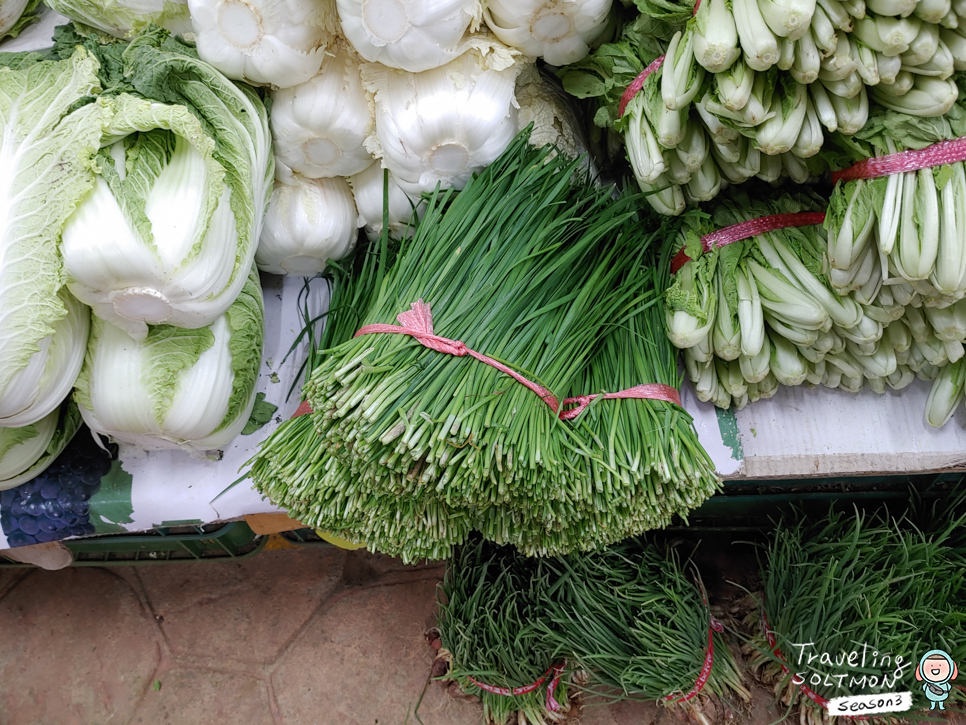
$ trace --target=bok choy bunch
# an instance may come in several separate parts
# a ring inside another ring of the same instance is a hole
[[[770,215],[821,209],[819,199],[784,196],[773,201],[753,202],[742,194],[727,200],[718,199],[709,218],[696,212],[686,215],[684,231],[672,243],[675,250],[682,249],[693,259],[679,268],[665,294],[667,334],[674,345],[684,350],[685,365],[699,398],[727,409],[772,396],[780,385],[795,386],[807,383],[857,392],[866,382],[877,392],[905,387],[918,375],[929,378],[935,368],[913,358],[918,349],[902,321],[903,306],[897,306],[880,278],[871,278],[861,287],[842,294],[836,291],[825,262],[827,243],[823,229],[817,225],[780,229],[702,253],[700,236],[716,229]],[[920,343],[934,366],[945,352],[941,341]]]
[[[884,284],[908,283],[926,306],[946,307],[966,296],[966,167],[962,161],[951,164],[874,178],[839,182],[832,195],[826,224],[829,240],[829,260],[841,280],[847,280],[859,275],[869,249],[875,250],[875,274]],[[885,109],[877,109],[865,128],[851,140],[841,139],[838,144],[845,152],[841,165],[865,159],[928,146],[934,143],[966,134],[966,108],[959,104],[945,117],[924,119]]]
[[[194,50],[155,27],[127,45],[65,33],[55,51],[82,41],[99,56],[105,92],[90,109],[102,115],[101,149],[86,158],[87,172],[93,174],[93,188],[78,201],[62,232],[61,249],[68,288],[98,316],[143,340],[150,325],[162,324],[201,329],[225,313],[247,281],[272,188],[273,160],[266,108],[250,88],[234,84],[195,56]]]
[[[256,269],[251,266],[242,292],[225,313],[208,326],[191,330],[163,325],[150,327],[146,337],[137,341],[109,322],[95,318],[84,367],[77,380],[74,398],[85,422],[92,431],[146,449],[180,448],[199,455],[225,446],[237,436],[248,422],[255,399],[255,386],[260,366],[264,329],[262,294]]]

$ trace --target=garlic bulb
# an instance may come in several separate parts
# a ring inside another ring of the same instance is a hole
[[[467,49],[474,41],[466,37],[467,32],[473,32],[480,26],[482,9],[480,0],[337,0],[339,18],[343,33],[358,53],[366,60],[413,72],[418,72],[436,68],[454,59]]]
[[[374,162],[363,144],[373,125],[370,106],[360,78],[358,58],[346,48],[334,46],[331,55],[327,55],[318,74],[308,81],[293,87],[274,91],[271,121],[275,153],[279,161],[293,171],[309,178],[347,176],[361,172]]]
[[[351,189],[344,178],[309,179],[293,174],[292,183],[276,182],[255,258],[260,269],[272,273],[311,276],[323,271],[328,261],[341,259],[353,250],[358,234],[358,218]]]
[[[324,49],[338,29],[336,13],[332,0],[187,0],[199,55],[229,78],[254,84],[285,88],[308,81],[318,72],[324,57]]]
[[[358,224],[365,227],[366,234],[372,240],[381,234],[383,228],[384,192],[384,171],[379,164],[373,164],[364,171],[349,178],[348,181],[352,189],[358,213]],[[388,175],[388,205],[390,234],[395,237],[411,235],[413,230],[410,224],[414,210],[421,217],[426,204],[412,199],[397,185],[391,171]]]
[[[461,189],[473,173],[492,163],[509,144],[516,132],[517,111],[514,93],[516,77],[521,69],[513,50],[491,43],[486,54],[474,48],[443,67],[415,74],[371,64],[363,68],[364,85],[375,95],[376,132],[367,139],[367,147],[392,173],[398,185],[410,196],[433,190],[439,182],[443,188]]]
[[[484,11],[484,19],[489,28],[503,43],[519,49],[528,56],[542,58],[548,63],[555,66],[567,65],[583,59],[602,36],[608,30],[612,0],[489,0]]]

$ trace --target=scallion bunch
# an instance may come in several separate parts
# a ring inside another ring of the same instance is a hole
[[[672,403],[655,400],[595,400],[581,416],[566,422],[528,388],[481,361],[431,351],[407,335],[377,334],[349,339],[328,352],[302,391],[315,412],[279,428],[253,460],[251,475],[257,488],[300,520],[408,559],[444,557],[474,529],[496,542],[513,544],[531,554],[550,554],[589,549],[666,523],[702,503],[718,486],[712,463],[698,443],[688,413]],[[419,299],[431,305],[435,333],[505,363],[554,393],[555,399],[618,390],[645,382],[679,386],[673,351],[660,331],[662,311],[652,241],[665,232],[660,222],[639,218],[640,197],[617,198],[580,177],[581,162],[527,146],[525,130],[501,157],[460,191],[433,194],[412,238],[405,241],[360,324],[390,323]]]
[[[963,526],[963,518],[949,516],[927,528],[917,528],[907,519],[891,518],[886,510],[866,513],[832,511],[825,520],[810,524],[800,517],[779,526],[765,553],[762,572],[764,587],[762,606],[786,664],[814,691],[828,699],[839,696],[907,689],[922,653],[935,648],[945,649],[957,662],[966,657],[966,604],[962,597],[962,560],[950,546],[950,536]],[[757,654],[752,663],[760,678],[790,705],[796,703],[804,709],[803,722],[824,723],[828,717],[784,674],[757,622],[758,612],[748,616],[757,633],[752,642]],[[840,656],[854,651],[863,652],[866,659],[861,673]],[[884,671],[892,680],[898,666],[903,671],[895,687],[880,687]],[[833,664],[808,661],[808,656],[828,653]],[[877,677],[875,684],[852,681],[864,674]],[[914,709],[922,706],[926,699],[914,694]],[[873,656],[881,663],[886,654],[890,658],[886,664],[873,666]]]

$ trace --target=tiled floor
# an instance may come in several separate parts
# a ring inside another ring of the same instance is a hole
[[[0,569],[0,725],[222,725],[418,725],[478,725],[483,721],[476,705],[449,697],[437,683],[427,684],[432,654],[422,633],[434,623],[435,589],[442,575],[441,566],[407,567],[386,557],[319,547],[264,552],[240,562],[69,569],[54,572],[20,569]],[[585,709],[579,718],[582,725],[666,725],[679,721],[672,711],[638,703]],[[775,722],[780,716],[763,699],[738,720],[757,725]]]

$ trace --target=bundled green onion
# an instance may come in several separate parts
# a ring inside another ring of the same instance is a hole
[[[661,555],[653,544],[631,540],[598,552],[545,560],[542,565],[549,588],[544,614],[537,622],[546,640],[554,645],[557,656],[566,655],[586,676],[588,690],[611,697],[636,697],[676,704],[686,708],[699,723],[722,722],[723,708],[735,709],[734,696],[746,702],[751,699],[733,655],[721,633],[711,628],[711,617],[703,595],[675,554]],[[698,691],[702,669],[708,656],[709,634],[713,643],[710,674]]]
[[[702,503],[718,486],[712,463],[698,443],[689,414],[665,400],[614,400],[597,397],[574,420],[564,420],[531,390],[488,364],[428,349],[408,335],[376,334],[354,337],[328,352],[302,392],[315,412],[282,425],[253,460],[251,475],[258,489],[303,521],[406,559],[443,557],[473,529],[500,543],[511,543],[527,553],[548,554],[590,549],[669,522]],[[496,359],[552,392],[555,399],[616,392],[644,383],[679,386],[674,352],[661,333],[664,264],[654,268],[652,241],[664,232],[658,225],[638,221],[639,198],[612,199],[611,193],[577,177],[580,164],[526,145],[525,131],[505,153],[460,192],[437,193],[381,284],[362,324],[388,324],[420,299],[432,309],[434,334]]]
[[[519,722],[542,723],[559,721],[567,711],[567,686],[611,699],[629,698],[657,700],[672,707],[684,707],[697,722],[714,723],[735,696],[747,702],[750,696],[723,634],[711,628],[712,618],[702,592],[674,553],[661,554],[654,544],[634,539],[600,551],[541,559],[525,558],[511,549],[486,542],[469,542],[458,548],[448,564],[440,600],[439,629],[443,649],[439,655],[450,662],[449,677],[455,678],[465,692],[481,697],[487,722],[503,725],[514,712],[523,716]],[[547,691],[552,674],[530,693],[512,696],[496,694],[479,685],[521,689],[537,680],[555,665],[564,676],[551,693],[561,709],[548,711]],[[701,677],[709,656],[709,635],[713,646],[709,672]]]
[[[920,531],[907,520],[890,518],[885,511],[865,515],[857,511],[848,513],[832,512],[826,520],[809,525],[800,519],[780,525],[767,549],[763,566],[763,617],[752,613],[748,622],[758,631],[751,643],[757,652],[752,664],[761,679],[789,706],[799,704],[802,723],[828,723],[827,713],[797,685],[801,683],[825,699],[849,695],[913,690],[913,709],[928,708],[930,704],[916,687],[908,687],[921,656],[933,648],[943,649],[960,663],[966,655],[966,606],[962,586],[962,559],[951,547],[950,536],[963,528],[963,518],[946,516]],[[766,619],[788,672],[784,671],[762,629]],[[961,698],[954,688],[950,701]],[[850,665],[850,652],[857,652]]]
[[[509,722],[542,725],[564,720],[570,708],[568,689],[573,668],[555,653],[555,643],[545,636],[548,583],[542,560],[520,556],[510,547],[498,547],[486,541],[479,540],[458,546],[447,563],[445,578],[439,590],[438,628],[442,647],[438,656],[449,663],[448,677],[456,680],[464,692],[481,698],[486,725],[504,725]],[[479,685],[509,689],[524,688],[539,681],[542,676],[544,681],[530,692],[516,695],[497,694]],[[555,674],[551,669],[556,665],[564,666],[560,678],[550,694],[560,707],[556,712],[548,708],[548,692]]]

